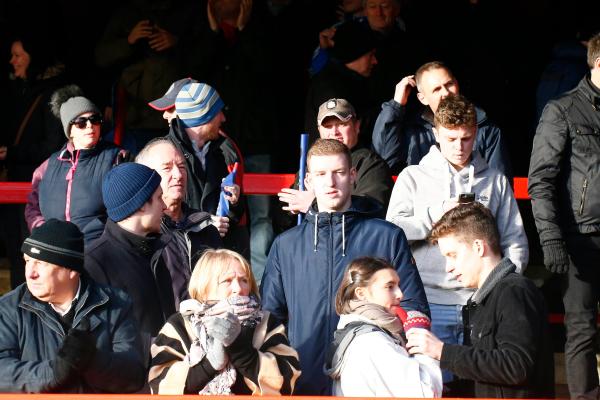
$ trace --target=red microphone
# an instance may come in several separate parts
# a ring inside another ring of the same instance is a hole
[[[395,313],[401,321],[405,332],[413,328],[421,328],[429,330],[431,329],[431,322],[428,316],[418,311],[405,311],[401,306],[395,306],[394,309]]]

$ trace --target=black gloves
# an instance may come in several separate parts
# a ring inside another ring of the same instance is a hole
[[[562,274],[567,272],[570,265],[570,261],[565,242],[561,240],[551,240],[543,244],[542,248],[544,257],[544,263],[547,269],[552,272]]]
[[[87,319],[83,319],[75,330],[73,327],[64,338],[63,343],[58,352],[58,356],[54,361],[53,366],[56,382],[59,384],[63,384],[71,377],[74,372],[81,373],[86,369],[94,357],[96,350],[96,340],[93,334],[89,330],[89,323]]]

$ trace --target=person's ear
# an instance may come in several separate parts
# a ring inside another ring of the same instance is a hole
[[[355,298],[359,300],[366,300],[366,288],[364,287],[357,287],[356,289],[355,287],[354,294]]]
[[[350,180],[352,185],[354,185],[356,181],[357,173],[356,169],[353,167],[351,167],[350,172]]]
[[[428,106],[429,104],[426,98],[423,93],[419,92],[417,92],[417,97],[418,99],[423,105]]]
[[[355,130],[357,133],[358,136],[360,133],[361,120],[359,119],[355,119]]]
[[[486,251],[485,246],[486,248],[486,244],[483,240],[479,239],[477,239],[473,241],[472,247],[479,257],[483,257],[485,255]]]
[[[311,176],[309,172],[308,171],[305,175],[304,180],[305,189],[307,190],[311,190],[313,189],[312,185],[312,181]]]

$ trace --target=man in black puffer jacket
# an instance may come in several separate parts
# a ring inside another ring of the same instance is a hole
[[[567,377],[571,397],[596,397],[600,394],[595,353],[597,329],[596,320],[600,295],[600,203],[600,33],[588,41],[588,63],[591,69],[590,75],[584,77],[575,89],[548,103],[544,110],[535,135],[529,171],[529,193],[532,199],[533,211],[544,255],[544,263],[551,272],[563,274],[563,297],[566,332],[565,357]]]

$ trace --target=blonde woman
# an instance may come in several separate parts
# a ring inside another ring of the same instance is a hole
[[[152,359],[149,377],[150,386],[153,394],[249,394],[264,395],[291,394],[300,371],[297,353],[289,345],[284,326],[267,312],[260,309],[258,289],[249,264],[240,254],[225,249],[206,251],[196,265],[192,274],[189,287],[190,299],[181,303],[180,312],[171,316],[156,338],[151,350]]]

